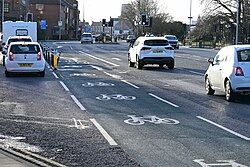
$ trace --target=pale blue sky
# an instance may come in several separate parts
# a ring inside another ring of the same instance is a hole
[[[105,19],[109,20],[110,16],[113,17],[117,17],[120,15],[121,11],[121,4],[125,4],[131,1],[129,0],[78,0],[79,4],[79,8],[81,12],[80,15],[81,20],[82,20],[83,14],[82,9],[83,11],[83,5],[85,10],[84,14],[85,20],[91,23],[93,21],[102,21],[100,20]],[[181,21],[186,23],[190,23],[188,18],[190,15],[190,1],[192,1],[192,14],[193,20],[197,20],[198,15],[201,13],[202,7],[199,2],[199,0],[158,0],[162,10],[172,15],[176,21]]]

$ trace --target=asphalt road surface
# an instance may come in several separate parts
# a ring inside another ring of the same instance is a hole
[[[145,166],[149,167],[156,166],[187,167],[234,166],[245,167],[250,166],[250,112],[249,107],[250,103],[249,96],[240,97],[236,102],[227,102],[223,94],[218,92],[213,96],[206,95],[204,88],[204,74],[208,66],[207,59],[216,55],[217,50],[202,49],[182,47],[175,51],[175,67],[172,71],[166,67],[160,68],[155,65],[147,65],[141,70],[128,66],[127,59],[128,43],[114,44],[82,44],[78,41],[66,41],[62,42],[43,42],[48,46],[56,48],[61,54],[58,70],[47,69],[45,78],[38,77],[33,75],[17,75],[5,79],[3,66],[0,66],[1,76],[0,126],[1,124],[0,139],[1,143],[8,145],[10,140],[17,142],[14,146],[19,148],[25,145],[28,151],[67,166]]]

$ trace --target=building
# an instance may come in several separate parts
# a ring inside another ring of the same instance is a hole
[[[26,5],[27,7],[26,0],[4,0],[4,21],[25,21],[27,11],[26,10]],[[0,18],[0,23],[1,21],[0,27],[0,31],[2,31],[2,0],[0,0],[1,11]]]
[[[75,0],[43,0],[44,1],[38,0],[30,0],[29,8],[29,12],[33,14],[33,21],[37,22],[41,25],[42,20],[47,22],[46,23],[46,30],[42,30],[40,26],[38,26],[38,37],[41,39],[75,39],[77,38],[77,34],[79,27],[79,17],[78,2]],[[60,18],[60,7],[61,9],[61,21]],[[60,27],[58,26],[61,26],[61,34],[60,31]],[[61,8],[60,5],[60,1],[61,1]]]
[[[4,21],[31,21],[38,22],[38,39],[76,39],[78,30],[79,23],[79,19],[78,0],[4,0]],[[46,28],[45,30],[40,26],[42,22],[46,22]],[[60,31],[58,24],[61,25],[61,34]],[[60,7],[61,9],[61,22],[60,19]],[[2,32],[2,26],[0,30]],[[61,1],[61,6],[59,5]],[[1,1],[0,0],[2,6],[2,1]]]

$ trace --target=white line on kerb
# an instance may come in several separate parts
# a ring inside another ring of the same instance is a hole
[[[61,81],[59,81],[60,83],[66,91],[70,91],[69,90],[65,84]]]
[[[118,145],[114,140],[104,129],[95,119],[90,119],[90,120],[97,128],[109,143],[111,145]]]
[[[198,118],[202,120],[218,127],[226,131],[239,137],[245,140],[250,141],[250,138],[249,138],[234,131],[222,126],[223,125],[220,125],[214,122],[200,116],[195,116]]]
[[[53,71],[52,73],[57,80],[59,78]]]
[[[125,83],[126,83],[131,86],[137,89],[139,89],[139,87],[125,80],[120,80]]]
[[[74,95],[71,95],[71,97],[74,101],[79,107],[81,110],[86,111],[85,107],[84,107]]]
[[[153,97],[154,97],[159,100],[168,104],[176,108],[180,107],[179,106],[173,103],[163,99],[151,93],[148,94]]]
[[[117,67],[119,67],[119,65],[113,63],[100,58],[94,56],[84,52],[80,51],[79,52],[88,56],[92,58],[103,62],[111,65]]]

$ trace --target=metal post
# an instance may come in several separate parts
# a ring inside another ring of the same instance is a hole
[[[61,33],[62,29],[62,24],[61,26],[62,21],[61,8],[62,8],[61,5],[62,0],[60,0],[60,7],[59,11],[60,9],[59,14],[59,19],[60,25],[58,25],[59,27],[59,40],[61,40],[61,36],[62,32]]]
[[[236,28],[235,41],[235,45],[239,44],[238,43],[238,39],[239,27],[239,9],[240,5],[238,4],[240,4],[240,0],[238,0],[237,5],[237,13],[236,24]]]
[[[4,21],[4,0],[2,0],[2,24]]]

